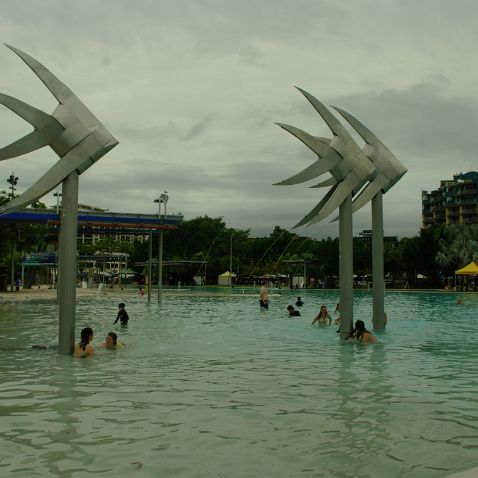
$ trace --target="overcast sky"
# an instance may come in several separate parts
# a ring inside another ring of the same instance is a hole
[[[121,143],[80,177],[80,202],[120,212],[157,213],[153,200],[165,189],[169,193],[168,213],[182,212],[187,220],[201,215],[222,216],[228,227],[251,229],[251,236],[269,234],[275,225],[289,229],[319,202],[326,190],[307,188],[315,182],[294,186],[272,186],[314,162],[317,158],[296,139],[273,123],[282,122],[297,126],[314,135],[331,136],[320,117],[294,86],[302,87],[325,104],[340,106],[361,120],[389,147],[409,171],[384,197],[384,234],[402,237],[417,235],[421,222],[421,190],[437,189],[440,180],[450,178],[456,173],[477,170],[478,130],[478,2],[459,0],[308,0],[240,1],[234,0],[137,0],[133,1],[91,0],[0,0],[0,40],[31,54],[69,86]],[[0,90],[51,114],[57,102],[23,62],[4,45],[0,49]],[[18,193],[25,190],[58,160],[49,147],[25,156],[0,162],[0,189],[8,189],[6,179],[13,170],[19,178]],[[31,131],[31,126],[0,105],[0,143],[2,147]],[[326,221],[297,232],[314,237],[338,236],[338,224]],[[354,233],[371,227],[370,205],[354,215]],[[48,206],[57,203],[51,193],[42,199]]]

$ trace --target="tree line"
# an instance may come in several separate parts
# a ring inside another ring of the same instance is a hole
[[[165,261],[196,261],[191,267],[201,274],[201,263],[206,267],[209,282],[216,283],[218,275],[230,269],[232,244],[232,271],[241,277],[258,277],[280,275],[289,276],[303,272],[299,261],[307,261],[308,273],[317,280],[332,284],[332,279],[339,276],[339,247],[338,238],[313,239],[276,226],[270,234],[260,237],[251,237],[250,230],[228,228],[222,217],[212,218],[207,215],[184,221],[177,229],[164,231],[163,257]],[[406,279],[410,286],[419,285],[430,287],[443,287],[454,275],[455,270],[478,258],[478,225],[434,226],[420,230],[416,236],[401,238],[394,242],[385,242],[384,247],[384,270],[390,285],[403,283]],[[10,265],[13,258],[16,269],[21,266],[22,253],[53,251],[57,248],[57,236],[50,233],[47,225],[13,224],[1,224],[0,229],[0,262]],[[148,261],[148,241],[129,242],[116,240],[111,236],[104,235],[96,244],[78,244],[79,254],[125,252],[129,254],[128,267],[140,271],[136,264]],[[372,265],[371,242],[354,241],[354,273],[359,276],[371,275]],[[0,194],[0,205],[10,199],[10,195],[3,190]],[[33,207],[46,207],[41,203],[36,203]],[[157,248],[153,246],[154,257],[157,257]],[[418,282],[417,275],[424,276]],[[157,240],[157,234],[152,239]]]

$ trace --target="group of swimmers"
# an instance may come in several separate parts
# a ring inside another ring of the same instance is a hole
[[[94,347],[90,344],[93,340],[94,334],[91,326],[81,329],[80,340],[75,346],[73,355],[76,357],[87,357],[95,354]],[[118,337],[116,333],[111,331],[107,335],[105,341],[99,346],[106,349],[116,349],[120,348],[124,345],[118,341]],[[124,303],[120,303],[118,307],[119,309],[116,319],[113,325],[120,321],[121,326],[127,326],[129,318],[128,313],[126,312]]]
[[[363,343],[376,343],[377,339],[365,326],[364,320],[356,320],[354,329],[352,331],[347,340],[355,339],[356,340]],[[316,317],[312,321],[311,325],[326,326],[326,325],[331,326],[332,322],[332,318],[328,311],[327,306],[323,305]],[[291,305],[287,305],[287,309],[289,317],[296,316],[301,316],[300,312]],[[301,306],[304,304],[300,297],[297,297],[296,306]],[[340,304],[337,303],[334,314],[340,313]],[[340,325],[340,316],[335,319],[335,325]],[[384,321],[386,325],[388,321],[387,313],[384,313]],[[340,333],[340,330],[336,331]]]
[[[94,355],[95,353],[94,349],[91,343],[93,340],[94,334],[92,328],[87,327],[82,329],[80,336],[80,341],[75,345],[74,354],[72,354],[76,357],[84,357]],[[107,349],[116,349],[122,347],[122,344],[118,340],[117,334],[114,332],[108,332],[105,341],[99,346]]]

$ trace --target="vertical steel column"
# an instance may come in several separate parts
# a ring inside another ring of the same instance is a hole
[[[153,236],[151,228],[149,233],[148,254],[148,303],[152,302],[151,301],[151,296],[152,274],[152,248]]]
[[[352,216],[352,194],[350,194],[339,207],[339,273],[340,295],[340,336],[342,340],[349,337],[353,327],[353,239]]]
[[[158,262],[158,303],[160,302],[162,289],[163,275],[163,229],[160,229],[159,241]]]
[[[76,170],[68,175],[62,182],[62,194],[63,200],[61,214],[61,223],[59,253],[60,258],[59,267],[58,299],[59,309],[59,352],[65,354],[72,354],[74,349],[76,290],[77,280],[77,245],[78,223],[78,193],[79,175]]]
[[[232,244],[233,238],[233,236],[231,232],[230,241],[230,252],[229,271],[229,287],[233,288],[232,287],[232,250],[233,242]]]
[[[383,195],[381,191],[372,199],[372,268],[373,292],[373,314],[372,318],[373,324],[373,329],[377,331],[384,331],[384,295],[385,291],[384,282],[384,256],[383,233]]]
[[[14,261],[15,252],[16,248],[14,240],[12,240],[10,245],[11,259],[10,257],[11,261],[10,267],[11,265],[10,276],[10,290],[11,292],[15,291],[15,259]]]

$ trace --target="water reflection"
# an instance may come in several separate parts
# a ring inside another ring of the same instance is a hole
[[[126,300],[130,321],[127,329],[115,328],[126,347],[117,351],[102,351],[90,360],[59,356],[52,350],[31,350],[31,344],[51,344],[57,334],[56,306],[50,303],[3,305],[0,326],[0,359],[2,418],[0,425],[0,460],[5,473],[70,476],[101,472],[105,477],[133,473],[143,476],[243,476],[440,477],[476,464],[476,349],[473,337],[468,333],[470,309],[457,307],[450,296],[434,294],[388,294],[385,303],[391,321],[376,345],[338,342],[335,327],[313,328],[309,325],[322,303],[332,309],[337,300],[337,291],[306,292],[300,318],[288,319],[285,307],[295,299],[295,291],[272,297],[270,310],[260,312],[256,297],[236,294],[220,297],[164,296],[160,308],[137,297]],[[77,330],[91,325],[95,332],[94,346],[103,341],[116,316],[118,300],[98,299],[78,303]],[[371,295],[367,292],[355,294],[355,313],[370,325]]]

